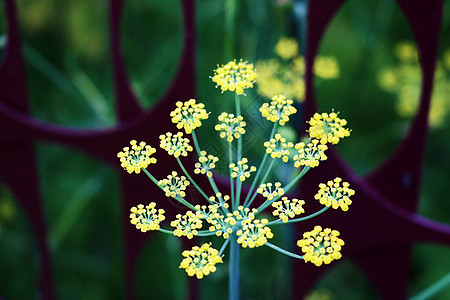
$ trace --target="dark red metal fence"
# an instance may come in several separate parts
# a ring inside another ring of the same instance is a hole
[[[33,144],[43,139],[76,148],[117,168],[121,175],[122,188],[122,221],[125,237],[125,250],[126,294],[133,299],[134,277],[138,255],[144,245],[145,239],[129,224],[128,211],[142,193],[154,193],[156,188],[151,185],[141,176],[128,176],[119,168],[115,153],[133,137],[156,145],[160,131],[147,128],[173,128],[168,115],[177,100],[195,97],[195,17],[194,0],[182,0],[184,24],[184,44],[178,72],[163,99],[150,110],[142,110],[131,88],[121,53],[120,22],[124,0],[109,0],[110,35],[116,109],[118,124],[114,128],[103,130],[79,130],[42,122],[33,118],[29,113],[25,75],[15,0],[5,0],[7,23],[7,43],[0,69],[0,178],[10,188],[32,226],[38,242],[40,257],[40,279],[39,286],[43,299],[54,299],[51,256],[49,249],[47,230],[43,215],[43,208]],[[420,108],[406,136],[394,153],[373,172],[362,178],[356,175],[335,151],[331,150],[326,166],[310,172],[303,183],[302,198],[313,198],[317,184],[325,178],[341,176],[350,182],[358,195],[349,213],[344,216],[331,212],[305,225],[311,227],[317,223],[332,227],[339,223],[339,230],[345,233],[346,246],[343,255],[354,259],[367,275],[382,299],[406,299],[411,246],[418,241],[450,244],[450,227],[424,218],[416,214],[422,171],[427,124],[444,0],[396,0],[410,24],[418,46],[423,78]],[[323,34],[332,18],[339,10],[345,0],[311,0],[308,5],[306,95],[305,110],[306,116],[311,116],[316,110],[315,94],[312,82],[312,64]],[[299,299],[328,267],[315,268],[312,264],[295,263],[294,293]],[[194,299],[196,294],[194,285],[188,297]],[[163,177],[163,170],[156,170],[154,175]],[[174,166],[173,160],[163,161],[169,167]]]

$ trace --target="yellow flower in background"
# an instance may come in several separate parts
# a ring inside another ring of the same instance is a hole
[[[219,251],[211,247],[211,243],[205,243],[199,247],[195,246],[190,250],[186,250],[181,253],[184,258],[180,264],[180,268],[183,268],[189,276],[195,276],[200,279],[216,271],[216,263],[223,263],[222,258],[218,255]]]
[[[381,88],[385,91],[394,94],[396,98],[395,106],[398,114],[403,117],[412,117],[416,112],[419,104],[422,82],[421,71],[418,60],[418,55],[417,50],[414,44],[410,42],[401,42],[395,46],[395,54],[400,62],[395,66],[385,67],[378,72],[378,82]],[[450,112],[450,48],[444,51],[441,59],[437,63],[431,105],[429,113],[429,123],[431,127],[435,128],[443,125]]]
[[[339,68],[337,62],[337,60],[333,57],[317,56],[314,63],[314,74],[325,79],[334,79],[339,77]]]
[[[322,144],[330,143],[333,144],[338,144],[339,140],[350,135],[350,130],[344,127],[347,125],[347,120],[338,118],[338,113],[333,112],[331,113],[321,113],[323,114],[315,113],[311,118],[309,122],[310,126],[308,130],[311,139],[319,139]]]
[[[195,129],[202,125],[201,121],[206,119],[210,116],[205,109],[203,103],[196,103],[196,99],[190,99],[189,101],[183,102],[180,101],[176,102],[176,109],[169,114],[172,118],[172,122],[176,124],[177,128],[180,129],[184,128],[185,132],[189,134]]]
[[[117,156],[120,160],[122,167],[130,174],[134,172],[139,175],[141,169],[145,169],[150,164],[155,164],[157,160],[153,157],[150,156],[155,153],[156,149],[148,145],[144,142],[140,142],[139,145],[136,140],[131,140],[130,143],[131,147],[124,147],[122,151],[117,154]]]
[[[259,94],[269,99],[274,95],[282,94],[289,98],[299,102],[303,102],[305,95],[305,84],[304,80],[305,70],[305,66],[304,57],[298,54],[298,44],[296,40],[292,38],[281,37],[275,47],[275,52],[278,57],[265,60],[261,60],[256,63],[256,67],[258,70],[258,77],[257,82]],[[325,56],[317,56],[313,70],[315,75],[325,80],[339,78],[339,66],[335,57]]]
[[[234,92],[238,95],[244,94],[244,89],[252,88],[257,76],[255,71],[253,65],[241,60],[238,64],[235,60],[221,66],[214,70],[214,76],[211,77],[212,81],[216,83],[216,87],[220,87],[223,92],[228,90]]]
[[[141,232],[145,232],[153,230],[160,230],[160,224],[165,218],[164,213],[166,212],[162,209],[156,209],[156,203],[152,202],[145,206],[142,204],[137,205],[137,207],[133,207],[130,209],[131,213],[129,217],[131,224],[135,225],[138,230],[141,230]]]
[[[313,230],[309,232],[305,232],[302,239],[297,242],[298,247],[300,247],[304,254],[304,258],[305,262],[309,261],[313,263],[317,266],[323,265],[321,263],[328,264],[335,260],[339,260],[342,256],[340,252],[343,245],[345,244],[343,240],[337,237],[340,235],[339,231],[328,228],[322,230],[322,226],[315,226]]]
[[[298,45],[295,39],[285,37],[281,37],[277,43],[275,47],[275,53],[279,56],[284,59],[289,59],[293,58],[298,55]]]
[[[352,202],[349,198],[354,195],[355,191],[349,188],[349,182],[342,182],[341,177],[337,177],[333,180],[329,180],[326,184],[322,183],[319,184],[319,190],[314,197],[317,200],[322,204],[328,207],[335,209],[341,208],[343,211],[347,211],[349,206]]]

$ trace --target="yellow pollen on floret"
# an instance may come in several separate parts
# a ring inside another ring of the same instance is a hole
[[[326,183],[319,183],[319,190],[314,197],[317,200],[323,205],[337,209],[339,208],[346,212],[352,203],[350,197],[354,195],[355,191],[349,188],[349,182],[342,182],[342,178],[337,177],[333,180],[331,180]]]
[[[212,170],[216,167],[216,165],[219,160],[219,158],[207,153],[206,151],[200,151],[200,156],[197,163],[195,163],[195,167],[194,172],[196,174],[205,174],[209,177],[213,176]]]
[[[265,183],[261,184],[257,190],[257,193],[261,194],[263,196],[268,200],[270,201],[284,194],[284,190],[285,189],[281,188],[281,183],[279,182],[275,182],[275,184],[269,183]]]
[[[202,103],[196,103],[196,99],[191,99],[183,103],[180,101],[176,102],[176,109],[170,113],[170,117],[172,118],[172,122],[175,123],[178,129],[184,129],[187,134],[189,134],[195,129],[202,125],[201,121],[207,119],[209,116],[208,112],[204,109],[205,105]]]
[[[263,117],[272,122],[278,122],[282,127],[285,123],[289,121],[289,116],[297,112],[297,109],[292,105],[293,101],[287,98],[283,95],[277,95],[272,97],[272,101],[269,103],[264,103],[259,109]]]
[[[297,143],[294,147],[297,151],[298,155],[297,153],[293,158],[294,162],[294,167],[298,168],[302,166],[308,166],[312,168],[317,167],[321,161],[326,161],[327,157],[324,152],[329,148],[325,145],[320,143],[318,139],[314,139],[306,145],[302,142]]]
[[[237,63],[235,59],[225,65],[219,66],[214,71],[214,76],[211,77],[213,82],[216,83],[216,87],[221,87],[222,92],[227,91],[236,92],[237,96],[243,94],[245,89],[252,88],[255,81],[257,77],[257,75],[254,69],[253,64],[250,64],[241,60]]]
[[[219,123],[215,126],[215,130],[220,132],[219,134],[220,138],[226,139],[230,143],[235,139],[240,138],[246,132],[244,128],[246,125],[245,121],[243,121],[243,117],[239,116],[235,117],[233,114],[229,114],[225,112],[218,116]]]
[[[268,241],[266,240],[273,238],[273,234],[270,228],[266,225],[269,221],[266,219],[253,219],[249,222],[247,222],[242,225],[242,228],[237,231],[236,234],[238,237],[237,241],[242,247],[247,248],[245,247],[253,248],[257,247],[262,246]]]
[[[158,185],[162,187],[164,191],[166,196],[174,198],[178,196],[185,197],[185,192],[186,188],[190,183],[186,178],[185,176],[178,176],[178,172],[174,171],[169,175],[168,174],[167,178],[163,179],[158,182]]]
[[[273,158],[280,158],[284,161],[282,162],[286,162],[289,160],[290,148],[291,150],[294,146],[292,142],[286,142],[286,139],[281,136],[282,135],[278,133],[273,136],[275,137],[264,143],[264,147],[266,147],[266,152]]]
[[[343,240],[338,237],[340,235],[339,231],[328,228],[324,229],[320,226],[315,226],[313,230],[303,234],[303,239],[297,241],[297,246],[301,248],[305,262],[311,262],[317,266],[321,266],[323,264],[328,264],[335,260],[339,260],[342,256],[340,251],[345,244]]]
[[[233,163],[230,164],[229,167],[231,170],[231,174],[230,174],[232,178],[237,178],[241,181],[243,182],[244,181],[251,176],[251,173],[256,171],[256,167],[252,166],[249,167],[247,163],[248,163],[248,159],[244,157],[242,160],[237,162],[237,164]]]
[[[170,133],[172,132],[168,132],[159,136],[160,140],[160,147],[168,152],[168,154],[174,156],[176,159],[180,156],[187,156],[189,152],[193,151],[193,147],[188,143],[190,143],[189,139],[183,137],[183,133],[179,132],[175,134]]]
[[[160,228],[159,224],[165,219],[164,215],[165,211],[162,209],[156,209],[156,203],[150,202],[146,207],[142,204],[137,205],[137,207],[132,207],[130,210],[130,216],[129,214],[131,224],[135,225],[136,228],[142,232],[145,232],[153,230],[159,230]]]
[[[170,225],[175,228],[173,234],[178,237],[185,236],[190,239],[191,239],[198,234],[198,229],[201,229],[202,225],[202,221],[200,217],[195,213],[191,211],[187,211],[185,215],[180,214],[176,215],[176,219],[171,222]]]
[[[350,136],[350,130],[344,127],[347,125],[347,121],[338,117],[338,113],[333,112],[329,113],[321,113],[323,114],[316,113],[311,118],[309,122],[310,127],[309,127],[308,131],[311,139],[316,139],[320,140],[321,144],[331,143],[332,144],[337,144],[340,139]]]
[[[185,269],[186,273],[190,276],[195,276],[200,279],[216,271],[216,263],[222,263],[222,257],[218,255],[219,251],[211,247],[211,243],[205,243],[199,247],[195,246],[190,250],[186,250],[182,252],[183,259],[179,267]]]
[[[142,169],[146,169],[148,165],[152,164],[156,164],[157,160],[153,157],[150,156],[155,153],[157,150],[144,142],[140,142],[139,145],[136,140],[130,140],[130,147],[124,147],[123,150],[118,153],[117,156],[120,160],[122,167],[130,174],[134,172],[138,175]]]
[[[286,197],[282,197],[280,201],[275,201],[272,205],[275,209],[272,214],[279,217],[284,223],[288,223],[289,219],[293,219],[295,216],[299,215],[304,212],[302,205],[306,203],[305,202],[304,200],[299,200],[295,198],[290,200]]]

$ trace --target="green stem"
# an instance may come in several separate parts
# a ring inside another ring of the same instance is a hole
[[[231,60],[233,57],[234,35],[234,28],[236,9],[236,0],[225,0],[225,22],[224,47],[224,51],[225,61]]]
[[[240,250],[240,246],[237,242],[237,237],[235,233],[232,233],[230,237],[229,236],[230,242],[230,249],[229,272],[229,300],[239,300],[239,262]]]
[[[182,204],[194,211],[198,211],[198,209],[197,209],[191,204],[185,200],[185,199],[180,196],[175,196],[177,197],[171,197],[173,198]]]
[[[243,137],[241,135],[237,140],[238,144],[237,149],[237,158],[236,160],[237,162],[242,160],[242,141]],[[236,198],[236,207],[238,207],[240,203],[240,196],[242,184],[242,183],[239,179],[235,182],[237,182],[236,195],[235,200]],[[240,99],[239,95],[235,94],[236,118],[237,117],[241,115]]]
[[[268,223],[267,226],[281,224],[295,223],[298,222],[305,221],[323,213],[329,209],[331,207],[324,207],[323,209],[305,217],[293,219],[285,223],[281,220],[279,219]]]
[[[209,198],[203,191],[196,183],[189,174],[186,170],[178,157],[176,159],[179,165],[183,172],[186,176],[188,179],[202,195],[209,203]]]
[[[226,239],[220,250],[218,254],[218,256],[221,256],[228,245],[230,241],[229,237],[228,239]]]
[[[230,185],[231,203],[231,209],[233,210],[235,209],[235,205],[234,182],[233,178],[231,177],[232,171],[231,167],[230,169]],[[233,163],[232,146],[232,144],[233,143],[229,142],[229,164]]]
[[[264,182],[270,173],[271,170],[274,164],[275,160],[273,157],[271,163],[269,166],[266,172],[266,173],[261,181],[261,183],[265,183]],[[247,207],[250,207],[252,203],[256,197],[258,193],[256,192],[258,191],[254,191],[254,193],[252,197],[249,202],[248,201]]]
[[[266,150],[260,165],[257,170],[257,172],[251,186],[246,198],[244,202],[244,206],[247,207],[249,207],[248,202],[250,198],[258,180],[263,168],[268,156],[268,152],[267,154]],[[269,140],[273,138],[276,132],[278,122],[275,122],[272,128],[271,134],[270,135]]]
[[[448,285],[450,284],[450,273],[448,273],[448,274],[418,294],[410,298],[410,300],[421,300],[430,299]]]
[[[173,231],[161,228],[157,230],[159,231],[166,234],[173,235]]]
[[[303,259],[301,260],[305,259],[301,256],[288,251],[283,249],[268,242],[267,242],[263,245],[265,245],[273,249],[286,255],[297,259]]]
[[[198,140],[194,130],[192,132],[192,136],[194,144],[194,146],[199,157],[201,156],[200,152],[201,152]],[[209,182],[213,190],[216,195],[220,192],[213,178],[207,176]],[[222,210],[225,214],[230,211],[227,210],[229,209],[224,208],[222,208]],[[223,200],[223,198],[221,197],[222,199],[220,200]]]

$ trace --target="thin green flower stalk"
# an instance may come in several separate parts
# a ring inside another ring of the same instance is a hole
[[[143,142],[132,141],[118,153],[122,168],[131,174],[144,172],[164,193],[166,197],[174,199],[188,208],[169,222],[170,227],[164,228],[165,212],[160,206],[164,200],[156,200],[146,205],[140,204],[130,209],[130,223],[142,232],[157,231],[180,238],[202,240],[199,245],[183,251],[180,266],[188,275],[201,279],[215,272],[224,259],[226,250],[229,249],[229,299],[239,299],[239,270],[241,249],[265,246],[291,257],[320,266],[341,258],[341,249],[344,244],[338,231],[317,225],[310,231],[306,231],[297,244],[300,248],[297,253],[288,251],[270,242],[274,235],[270,226],[283,225],[304,221],[326,212],[330,208],[348,211],[355,191],[350,188],[350,184],[337,177],[320,184],[315,199],[325,207],[317,212],[306,212],[303,206],[306,201],[302,199],[292,198],[287,194],[310,169],[319,166],[321,162],[327,159],[326,152],[329,144],[334,145],[351,134],[346,122],[336,112],[316,114],[308,121],[309,142],[292,143],[276,131],[278,127],[285,126],[297,111],[292,100],[281,94],[273,96],[269,102],[263,104],[260,109],[261,117],[274,124],[267,140],[261,146],[266,150],[258,168],[251,165],[242,148],[242,141],[246,133],[246,123],[241,115],[239,95],[244,95],[244,90],[252,88],[257,76],[252,65],[241,60],[238,64],[235,60],[216,69],[212,79],[222,91],[236,93],[236,114],[224,112],[218,116],[218,122],[213,128],[227,144],[227,161],[223,162],[217,157],[202,150],[195,131],[210,117],[204,105],[193,99],[177,103],[170,116],[180,132],[168,132],[160,135],[160,148],[176,159],[180,170],[173,170],[165,178],[157,179],[151,173],[150,165],[157,164],[156,149]],[[277,181],[267,181],[277,164],[290,164],[299,170],[297,174],[287,185]],[[214,180],[215,170],[219,164],[228,166],[231,190],[229,195],[221,192]],[[194,204],[186,191],[190,188],[196,188],[204,199],[203,203]],[[208,194],[200,188],[199,180],[208,180],[214,193]],[[209,237],[223,240],[219,250],[215,249],[211,241],[202,241]],[[186,163],[193,152],[197,154],[190,167],[185,167],[181,160]],[[246,196],[242,194],[242,185],[252,184]],[[256,207],[253,202],[258,196],[266,201]],[[193,169],[193,175],[189,174],[188,169]],[[191,140],[183,134],[191,135]]]

